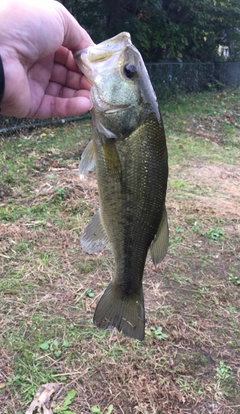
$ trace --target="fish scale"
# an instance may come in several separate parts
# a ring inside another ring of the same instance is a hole
[[[128,33],[123,33],[75,55],[76,62],[92,84],[91,93],[93,104],[92,115],[93,137],[80,164],[80,172],[87,170],[88,158],[92,163],[91,150],[94,155],[99,192],[100,210],[84,231],[80,241],[83,249],[91,254],[103,248],[108,239],[114,255],[115,269],[112,279],[96,307],[94,318],[95,324],[101,328],[115,327],[129,337],[144,340],[145,316],[142,282],[146,258],[149,248],[154,264],[159,263],[166,256],[168,244],[168,227],[165,203],[168,173],[167,149],[163,123],[157,104],[155,95],[140,53],[132,44]]]

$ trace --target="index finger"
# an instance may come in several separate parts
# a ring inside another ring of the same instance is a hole
[[[59,64],[64,66],[65,67],[69,70],[76,72],[81,73],[74,59],[71,51],[65,47],[61,46],[55,53],[54,57],[54,61]]]

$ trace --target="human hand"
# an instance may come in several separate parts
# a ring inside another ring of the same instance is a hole
[[[89,89],[90,85],[77,66],[71,52],[85,48],[93,44],[92,40],[85,30],[80,26],[74,18],[58,1],[49,0],[0,0],[0,53],[2,58],[5,75],[5,91],[1,106],[1,114],[10,116],[43,118],[62,116],[73,116],[83,114],[91,108]]]

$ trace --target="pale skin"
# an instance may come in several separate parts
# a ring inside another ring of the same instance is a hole
[[[59,2],[52,0],[0,0],[0,53],[2,58],[5,75],[5,91],[1,106],[1,114],[9,116],[22,117],[34,117],[38,118],[75,116],[87,112],[91,107],[89,84],[75,63],[72,52],[83,49],[93,44],[92,40],[85,30],[80,26],[74,18]]]

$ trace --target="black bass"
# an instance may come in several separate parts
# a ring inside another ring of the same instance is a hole
[[[80,164],[80,175],[91,169],[95,162],[99,192],[100,209],[86,228],[81,238],[81,246],[88,253],[94,253],[102,249],[109,240],[113,251],[115,262],[115,272],[113,278],[101,298],[95,311],[94,323],[101,328],[115,327],[125,335],[140,340],[144,340],[145,324],[145,317],[142,281],[146,257],[149,249],[154,264],[160,263],[166,255],[168,246],[168,224],[165,203],[168,173],[167,149],[164,129],[155,94],[142,58],[139,52],[133,45],[129,34],[124,32],[97,45],[75,53],[76,62],[91,84],[93,138],[84,152]]]

